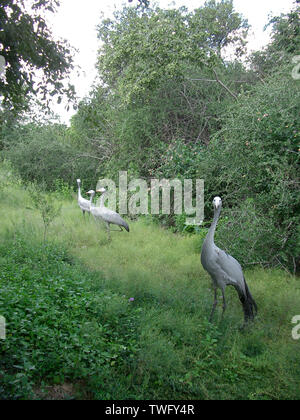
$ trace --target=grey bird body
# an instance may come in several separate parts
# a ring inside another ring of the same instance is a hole
[[[89,203],[90,207],[90,211],[94,218],[103,220],[106,224],[107,229],[109,238],[110,238],[110,224],[116,225],[120,227],[121,232],[123,226],[129,233],[129,227],[125,220],[115,211],[111,210],[104,206],[105,197],[104,193],[101,197],[100,201],[100,205],[97,207],[92,204],[92,200],[95,194],[95,191],[91,190],[87,193],[91,195]],[[96,191],[99,192],[106,193],[104,188]]]
[[[239,287],[244,294],[246,293],[245,287],[243,279],[244,278],[242,269],[238,261],[234,258],[221,249],[214,245],[213,244],[212,251],[208,244],[203,244],[201,256],[201,262],[206,271],[209,273],[212,279],[214,286],[221,289],[229,285]]]
[[[211,320],[217,304],[217,289],[221,289],[223,298],[223,315],[226,309],[225,292],[226,285],[234,286],[238,294],[243,307],[244,312],[245,322],[254,319],[255,314],[254,311],[257,312],[257,306],[250,292],[244,277],[243,271],[241,266],[237,260],[216,246],[214,242],[214,235],[217,223],[221,212],[222,202],[219,197],[215,197],[213,202],[214,208],[214,218],[211,226],[203,244],[201,255],[201,262],[205,270],[210,274],[212,281],[215,294],[215,298],[210,318]]]

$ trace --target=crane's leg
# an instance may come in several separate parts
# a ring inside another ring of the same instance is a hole
[[[119,230],[113,229],[109,230],[112,231],[119,232],[123,232],[123,230],[121,226],[119,226],[120,229]]]
[[[223,316],[225,312],[227,306],[226,303],[225,295],[225,291],[226,290],[222,289],[223,303],[222,320],[223,318]]]
[[[214,301],[211,313],[209,318],[209,322],[211,322],[217,305],[217,288],[214,288]]]

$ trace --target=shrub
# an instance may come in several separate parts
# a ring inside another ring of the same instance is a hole
[[[34,182],[43,183],[48,190],[55,190],[57,187],[57,182],[64,183],[64,185],[75,186],[76,178],[80,177],[86,181],[85,183],[94,185],[97,181],[98,175],[98,161],[90,157],[86,150],[82,150],[77,145],[73,144],[68,137],[66,127],[57,125],[37,126],[30,124],[24,127],[17,127],[15,130],[15,139],[11,143],[6,145],[4,156],[10,160],[15,170],[17,170],[23,180],[27,182]]]
[[[32,202],[34,206],[39,212],[42,218],[44,226],[43,239],[45,243],[47,231],[50,225],[54,220],[54,219],[58,217],[60,213],[62,205],[55,202],[54,198],[50,195],[45,193],[39,188],[32,185],[30,189],[30,193]]]
[[[299,222],[300,201],[298,168],[299,160],[300,123],[299,117],[300,109],[300,82],[292,79],[290,67],[284,67],[264,83],[256,86],[249,93],[240,95],[238,102],[229,109],[224,119],[223,127],[202,155],[197,175],[205,179],[206,205],[206,215],[212,214],[211,201],[214,195],[220,195],[226,207],[233,210],[230,214],[230,221],[235,223],[234,218],[238,212],[238,219],[245,221],[249,236],[247,241],[242,243],[240,239],[245,233],[235,231],[234,245],[237,249],[246,246],[242,251],[246,254],[249,248],[255,248],[255,254],[259,255],[259,250],[266,256],[264,249],[267,243],[274,254],[271,262],[283,265],[295,272],[300,253]],[[253,207],[249,207],[248,223],[242,213],[246,207],[242,203],[247,199],[253,199],[255,204],[255,218],[251,221],[254,216]],[[267,227],[269,236],[252,234],[250,224],[259,234],[259,225],[263,230]]]
[[[243,266],[257,264],[270,265],[274,265],[278,264],[278,259],[282,246],[282,233],[276,227],[273,219],[268,215],[263,213],[257,208],[253,199],[246,199],[241,205],[231,208],[223,210],[222,215],[219,221],[216,236],[216,243],[236,258]]]
[[[62,384],[69,382],[84,381],[87,387],[98,378],[98,392],[105,394],[104,380],[115,377],[114,370],[117,369],[122,378],[121,371],[125,361],[131,357],[135,350],[135,325],[138,319],[137,313],[122,296],[109,290],[90,289],[95,275],[75,262],[61,246],[51,244],[41,245],[16,231],[14,239],[0,244],[1,257],[0,262],[0,314],[5,314],[7,330],[7,338],[0,345],[0,399],[13,399],[36,398],[34,391],[42,384]]]

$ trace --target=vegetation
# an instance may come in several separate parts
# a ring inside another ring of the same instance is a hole
[[[46,239],[46,235],[49,227],[56,217],[60,214],[61,206],[55,204],[51,196],[49,197],[44,193],[35,187],[29,190],[31,194],[32,203],[35,208],[39,211],[43,221],[44,227],[43,239],[45,244]]]
[[[277,72],[277,67],[290,61],[291,57],[299,54],[300,31],[299,16],[299,6],[298,6],[285,15],[274,17],[269,22],[268,26],[272,25],[272,42],[265,47],[262,51],[255,52],[252,56],[252,64],[258,74],[259,73],[261,78],[265,78],[268,74]],[[299,4],[298,0],[294,4]]]
[[[300,253],[299,218],[300,205],[298,168],[299,162],[300,128],[298,115],[300,111],[300,85],[290,78],[289,68],[284,67],[281,71],[266,80],[263,85],[257,85],[246,94],[240,95],[238,104],[234,104],[226,115],[223,127],[216,135],[203,156],[199,158],[198,175],[206,179],[206,191],[216,195],[220,190],[227,206],[231,209],[227,213],[229,222],[220,233],[222,241],[227,249],[239,258],[242,263],[264,262],[271,265],[280,264],[295,272]],[[239,235],[238,247],[235,239],[242,229],[244,233],[244,240]]]
[[[112,242],[108,243],[105,230],[95,225],[92,218],[84,222],[75,200],[60,200],[62,211],[49,228],[46,244],[42,239],[43,224],[36,211],[18,204],[30,202],[31,194],[13,183],[2,189],[1,194],[5,199],[1,207],[0,312],[7,318],[7,339],[1,342],[0,375],[0,398],[19,399],[64,398],[117,399],[299,399],[299,342],[291,338],[291,320],[300,302],[300,288],[297,280],[279,270],[256,269],[246,272],[246,277],[259,306],[259,316],[253,326],[244,332],[238,328],[242,325],[242,309],[234,289],[227,289],[228,311],[221,323],[221,307],[213,325],[208,322],[213,296],[210,279],[201,266],[199,256],[201,241],[195,236],[175,235],[144,220],[130,223],[132,236],[115,234]]]
[[[4,139],[5,155],[17,170],[24,181],[29,182],[37,182],[42,184],[49,190],[53,190],[57,188],[57,182],[63,182],[73,187],[78,173],[86,173],[85,182],[94,184],[99,175],[98,160],[92,159],[83,147],[78,147],[72,142],[68,136],[68,130],[64,125],[58,124],[46,124],[37,126],[36,124],[29,124],[27,125],[16,125],[14,129],[10,129],[8,134]]]
[[[248,24],[246,19],[235,11],[231,0],[210,0],[193,12],[183,7],[162,9],[145,0],[130,1],[110,19],[99,21],[98,36],[102,43],[97,59],[99,82],[80,104],[68,127],[56,121],[18,118],[33,98],[37,104],[47,89],[44,106],[52,96],[73,95],[62,80],[72,70],[71,49],[65,42],[54,43],[45,23],[44,11],[60,4],[56,1],[33,1],[31,10],[18,0],[2,2],[0,12],[5,30],[0,32],[0,52],[8,64],[5,78],[0,76],[0,93],[4,100],[0,108],[0,314],[7,318],[8,339],[0,342],[0,398],[19,399],[29,398],[160,399],[299,399],[299,341],[293,340],[291,320],[299,308],[300,238],[299,222],[300,80],[294,77],[299,45],[300,7],[297,0],[291,12],[271,19],[272,39],[268,46],[250,56],[246,55]],[[82,178],[82,192],[93,189],[100,178],[109,178],[117,182],[120,170],[128,171],[128,179],[141,178],[149,183],[152,178],[205,179],[205,223],[201,226],[185,226],[185,213],[131,218],[129,235],[115,234],[108,244],[104,230],[90,217],[84,221],[76,204],[76,178]],[[245,331],[239,330],[243,312],[235,292],[228,290],[228,308],[224,320],[210,324],[207,320],[213,298],[208,277],[201,267],[199,256],[203,240],[212,219],[212,197],[221,195],[224,206],[216,234],[216,243],[240,261],[259,309],[258,319]],[[34,69],[44,70],[45,84],[35,85]],[[13,49],[9,34],[18,27],[26,38],[17,36]]]
[[[3,0],[0,6],[0,20],[1,24],[0,41],[0,54],[4,57],[6,64],[5,81],[0,80],[0,92],[4,97],[2,106],[7,110],[15,114],[27,108],[29,104],[28,97],[36,94],[48,106],[52,97],[56,95],[60,103],[62,99],[60,95],[67,95],[70,99],[74,99],[74,87],[64,82],[73,67],[71,47],[67,45],[66,41],[53,40],[52,34],[46,23],[45,12],[55,13],[55,9],[60,3],[56,0],[34,0],[30,6],[26,6],[22,0]],[[6,115],[3,111],[0,115],[0,122]],[[35,75],[39,69],[39,80]]]

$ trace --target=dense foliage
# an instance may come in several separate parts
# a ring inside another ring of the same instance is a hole
[[[47,106],[55,95],[59,103],[62,99],[62,94],[74,100],[74,87],[65,82],[73,67],[72,53],[71,48],[65,41],[54,40],[51,31],[47,25],[45,18],[45,12],[54,13],[56,8],[60,3],[56,0],[38,0],[32,1],[31,5],[21,0],[2,0],[0,6],[0,55],[5,58],[6,65],[5,78],[0,78],[0,95],[4,97],[2,105],[11,112],[16,113],[28,107],[28,98],[33,95],[37,95]],[[5,115],[0,115],[0,124]]]
[[[262,78],[271,73],[276,73],[278,66],[283,65],[290,61],[293,56],[299,56],[300,32],[300,6],[296,5],[300,2],[296,0],[295,4],[295,8],[285,15],[278,16],[271,19],[268,26],[272,26],[272,34],[271,32],[272,41],[263,49],[252,54],[251,60],[251,65],[260,76]]]
[[[0,230],[0,314],[6,318],[6,340],[0,340],[0,399],[78,399],[83,398],[104,400],[145,399],[299,399],[299,342],[291,337],[291,320],[300,301],[299,281],[281,270],[245,270],[246,279],[259,307],[259,314],[253,326],[241,332],[242,309],[234,288],[227,288],[226,293],[228,306],[224,319],[220,323],[221,307],[217,312],[214,324],[207,321],[214,296],[209,287],[210,279],[201,267],[199,256],[202,241],[196,236],[176,235],[144,221],[130,222],[131,235],[116,234],[108,245],[105,231],[96,226],[93,218],[84,221],[75,199],[58,199],[62,211],[49,228],[47,242],[43,243],[43,223],[38,211],[31,203],[31,193],[12,173],[7,177],[7,167],[0,166],[1,223]],[[54,198],[56,194],[50,193],[45,198]]]
[[[232,106],[225,117],[222,129],[218,132],[200,161],[198,176],[203,176],[206,180],[206,192],[216,194],[221,190],[225,205],[233,210],[228,211],[228,226],[223,230],[222,241],[227,248],[243,262],[262,262],[282,264],[294,271],[299,263],[300,248],[299,223],[300,205],[299,184],[300,104],[300,85],[298,80],[294,81],[290,75],[290,67],[284,67],[275,75],[271,77],[262,85],[257,85],[250,93],[240,96],[238,104]],[[247,219],[239,217],[246,211]]]
[[[42,246],[31,243],[17,234],[13,242],[1,243],[0,313],[5,313],[9,331],[13,331],[5,342],[1,342],[0,353],[0,399],[13,399],[32,398],[34,394],[33,384],[39,385],[41,393],[46,382],[56,384],[62,383],[66,380],[87,380],[92,376],[102,378],[116,367],[120,368],[129,357],[134,348],[135,333],[133,327],[138,321],[138,314],[134,315],[127,300],[121,296],[108,290],[90,290],[86,278],[93,278],[93,273],[87,273],[67,255],[65,250],[49,244]],[[117,316],[108,316],[110,303],[120,305]],[[105,396],[105,388],[99,388],[98,392]],[[98,324],[101,317],[103,322]]]
[[[99,72],[102,80],[119,94],[122,102],[126,104],[133,102],[146,91],[152,91],[169,79],[179,81],[186,78],[187,70],[191,73],[195,69],[187,69],[188,64],[196,66],[196,71],[205,66],[211,67],[218,61],[224,48],[230,45],[235,46],[239,51],[243,47],[248,28],[247,21],[242,20],[239,14],[234,12],[232,1],[218,3],[214,0],[210,0],[202,7],[191,13],[185,8],[164,10],[159,8],[143,10],[131,8],[125,8],[120,12],[115,14],[114,20],[104,20],[99,27],[99,37],[103,43],[98,59]]]
[[[125,7],[112,18],[103,20],[98,27],[98,35],[102,42],[98,57],[99,75],[102,81],[80,105],[68,128],[56,124],[7,126],[2,127],[2,145],[6,155],[25,181],[42,181],[53,191],[60,181],[73,188],[77,177],[82,178],[86,187],[93,187],[100,177],[108,177],[117,181],[119,170],[127,170],[129,179],[142,177],[148,181],[152,178],[205,179],[205,215],[209,222],[212,215],[211,201],[214,194],[223,197],[224,211],[218,231],[220,244],[237,257],[242,264],[261,263],[270,266],[279,266],[294,272],[299,270],[299,134],[299,97],[300,81],[291,77],[299,38],[299,4],[288,13],[272,19],[272,42],[264,49],[249,57],[250,66],[246,66],[240,58],[244,51],[248,25],[246,20],[235,11],[231,0],[219,2],[211,0],[191,13],[185,8],[163,10],[158,7]],[[159,216],[160,222],[176,231],[187,230],[182,217],[173,215],[169,217]],[[232,58],[227,59],[229,46]]]
[[[300,138],[300,78],[294,77],[298,58],[300,17],[299,0],[290,12],[272,19],[272,41],[267,47],[244,60],[248,23],[234,9],[232,0],[210,0],[192,13],[186,8],[162,10],[147,0],[127,1],[134,7],[126,7],[99,23],[98,35],[102,42],[97,61],[100,82],[81,103],[69,127],[50,120],[39,123],[15,117],[28,106],[29,97],[45,93],[45,102],[59,94],[74,95],[61,80],[72,68],[71,52],[67,44],[53,41],[42,12],[47,9],[52,13],[59,2],[55,0],[33,0],[31,9],[21,0],[1,1],[0,53],[9,64],[5,78],[0,79],[0,92],[5,98],[0,114],[0,218],[0,316],[6,318],[6,340],[0,340],[0,399],[84,398],[95,399],[299,399],[299,340],[291,337],[292,321],[299,307],[300,297],[299,280],[291,274],[300,273],[300,209],[299,166]],[[129,220],[130,234],[115,233],[111,243],[92,217],[83,218],[76,201],[76,178],[82,178],[82,194],[95,186],[98,178],[107,177],[117,181],[120,169],[128,172],[128,180],[141,177],[149,183],[152,178],[205,179],[205,221],[203,226],[185,226],[185,214],[148,216]],[[227,309],[223,321],[208,322],[213,296],[209,289],[210,279],[201,266],[199,254],[213,215],[211,201],[216,194],[222,197],[224,207],[216,231],[216,243],[239,260],[259,311],[254,324],[241,331],[242,309],[234,288],[226,289]],[[35,85],[35,69],[43,70],[43,84]]]
[[[40,125],[31,124],[24,126],[21,125],[10,131],[6,138],[4,145],[5,149],[5,155],[17,169],[24,181],[31,182],[37,182],[44,186],[49,190],[53,190],[57,188],[57,182],[62,182],[70,186],[74,187],[76,178],[78,178],[78,174],[85,173],[85,178],[84,185],[89,185],[88,183],[96,180],[99,174],[98,161],[91,158],[83,147],[79,147],[71,141],[66,127],[60,124],[46,125]]]

